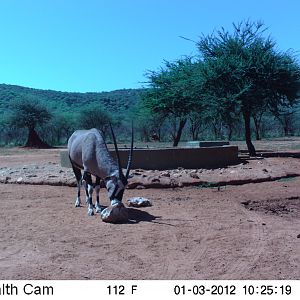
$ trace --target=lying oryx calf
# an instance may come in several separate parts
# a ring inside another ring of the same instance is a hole
[[[98,130],[94,128],[89,130],[76,130],[71,136],[68,141],[68,148],[69,156],[77,182],[78,192],[77,198],[75,204],[76,207],[80,206],[81,202],[80,197],[80,189],[82,181],[84,181],[88,206],[88,215],[94,215],[94,208],[92,200],[93,188],[91,175],[96,176],[96,183],[95,187],[96,193],[96,212],[101,212],[101,216],[104,221],[112,222],[123,221],[126,217],[127,212],[122,202],[124,190],[128,182],[127,181],[129,174],[133,151],[133,128],[132,133],[131,147],[127,167],[126,174],[124,175],[121,167],[119,154],[115,137],[112,127],[111,130],[117,158],[117,162],[114,160],[109,152],[102,133]],[[108,208],[102,210],[99,200],[100,179],[103,179],[106,187],[111,204]],[[81,176],[81,169],[83,169],[83,176]]]

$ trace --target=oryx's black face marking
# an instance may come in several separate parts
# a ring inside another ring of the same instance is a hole
[[[108,193],[108,195],[111,201],[114,200],[122,201],[123,196],[125,188],[128,182],[126,178],[124,177],[122,177],[122,179],[115,177],[110,177],[106,179],[106,185]]]

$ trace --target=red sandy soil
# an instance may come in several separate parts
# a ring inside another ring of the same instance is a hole
[[[300,177],[291,177],[275,181],[205,188],[200,186],[162,189],[158,188],[129,189],[125,191],[124,202],[130,197],[141,196],[151,200],[154,206],[142,208],[129,208],[130,221],[125,224],[110,224],[102,222],[99,215],[87,216],[87,207],[75,208],[76,187],[61,186],[22,184],[0,184],[0,199],[1,203],[0,218],[0,279],[254,279],[300,279]],[[266,172],[274,179],[290,172],[295,175],[300,172],[300,158],[271,158],[253,161],[228,168],[211,170],[196,170],[207,181],[216,182],[234,174],[235,179],[255,178],[256,173],[261,179]],[[23,169],[25,165],[44,165],[43,172],[58,162],[58,151],[52,150],[29,151],[19,150],[14,153],[0,154],[0,166],[4,172],[6,167]],[[109,205],[106,193],[102,188],[101,199],[103,205]],[[173,175],[182,172],[184,178],[189,177],[194,180],[185,170],[176,170]],[[163,178],[168,176],[157,173],[143,177],[157,176]],[[140,174],[147,171],[134,171]]]

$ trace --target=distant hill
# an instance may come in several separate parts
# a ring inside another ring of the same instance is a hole
[[[60,112],[75,111],[88,104],[100,104],[104,109],[116,114],[122,115],[132,108],[138,103],[142,89],[124,89],[107,92],[90,92],[86,93],[70,92],[63,92],[51,90],[45,90],[30,88],[14,85],[0,84],[0,114],[4,114],[10,102],[15,99],[20,99],[30,97],[34,97],[47,104],[52,109]]]

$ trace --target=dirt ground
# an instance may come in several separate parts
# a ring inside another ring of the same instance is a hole
[[[142,208],[128,208],[130,220],[127,224],[110,224],[102,222],[99,215],[88,217],[86,207],[74,208],[76,188],[68,186],[41,185],[0,183],[0,279],[259,279],[300,279],[300,176],[300,158],[271,158],[250,161],[229,168],[210,170],[197,170],[197,176],[211,182],[226,181],[227,177],[234,176],[235,180],[255,177],[260,178],[262,182],[250,183],[242,180],[234,185],[208,186],[200,185],[186,187],[129,189],[125,191],[124,202],[130,197],[141,196],[151,200],[154,206]],[[19,149],[14,151],[0,152],[0,160],[1,176],[13,177],[15,173],[35,169],[38,178],[41,164],[44,172],[49,165],[49,176],[54,176],[52,166],[58,167],[59,154],[58,150],[27,151]],[[189,178],[185,170],[170,171],[171,176]],[[160,179],[169,176],[163,174],[150,174],[144,171],[144,178],[149,177],[151,182],[154,175]],[[108,205],[107,196],[103,188],[100,195],[102,204]],[[143,174],[141,169],[135,173]],[[196,180],[193,174],[190,180]]]

